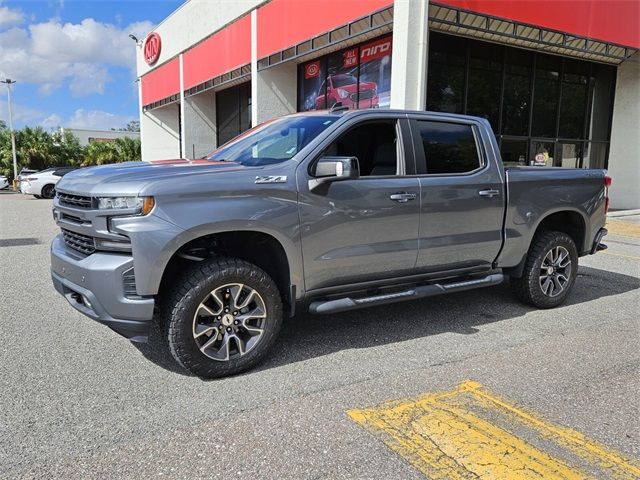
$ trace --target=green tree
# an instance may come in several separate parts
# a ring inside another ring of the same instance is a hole
[[[104,165],[119,162],[120,160],[119,154],[115,142],[94,141],[85,148],[85,154],[82,166],[99,165]]]
[[[4,122],[6,121],[0,120],[0,130],[5,130],[7,127],[6,123]]]
[[[116,139],[115,144],[119,159],[120,162],[131,161],[141,161],[141,142],[139,138],[135,139],[126,137]]]
[[[84,162],[85,154],[85,148],[80,145],[78,138],[68,131],[63,131],[63,133],[57,131],[52,134],[53,146],[52,150],[55,164],[57,166],[69,165],[70,166],[80,166]]]

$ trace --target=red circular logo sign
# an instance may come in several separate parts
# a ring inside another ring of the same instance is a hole
[[[153,32],[148,35],[145,40],[143,50],[145,60],[147,64],[152,65],[156,63],[160,55],[161,49],[161,39],[158,33]]]
[[[313,78],[318,76],[320,72],[320,63],[319,61],[315,61],[306,65],[305,70],[305,78],[308,79]]]

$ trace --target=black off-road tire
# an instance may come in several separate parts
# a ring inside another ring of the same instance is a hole
[[[197,264],[176,279],[166,294],[162,309],[164,329],[170,351],[177,362],[196,376],[206,379],[210,379],[238,374],[253,367],[262,361],[273,346],[281,328],[283,312],[281,296],[275,282],[260,268],[248,262],[234,258],[216,257]],[[266,314],[263,325],[263,333],[253,348],[241,356],[224,361],[213,360],[200,351],[193,334],[193,323],[196,310],[204,299],[216,288],[231,283],[243,284],[257,291],[264,301]]]
[[[519,300],[524,303],[540,309],[553,308],[563,303],[569,294],[577,277],[578,269],[578,253],[575,243],[571,237],[563,232],[551,231],[544,231],[535,235],[528,253],[522,277],[518,278],[510,278],[512,291]],[[540,279],[542,264],[549,251],[557,247],[563,247],[568,251],[571,262],[571,269],[569,279],[561,293],[554,297],[545,294],[542,288]]]
[[[41,197],[47,199],[53,199],[55,195],[55,185],[51,184],[44,185],[41,191]]]

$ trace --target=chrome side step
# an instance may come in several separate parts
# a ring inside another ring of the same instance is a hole
[[[505,277],[500,273],[495,273],[481,278],[457,282],[419,286],[403,291],[360,298],[353,298],[347,297],[333,300],[315,301],[310,304],[309,311],[315,314],[324,314],[341,312],[371,306],[383,305],[433,296],[443,294],[456,292],[501,284]]]

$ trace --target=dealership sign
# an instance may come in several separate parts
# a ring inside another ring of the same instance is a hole
[[[318,77],[320,73],[320,61],[309,62],[305,67],[305,79],[309,79]]]
[[[144,59],[148,65],[152,65],[156,63],[160,55],[161,49],[161,40],[159,34],[153,32],[148,35],[145,40],[143,49]]]
[[[366,62],[387,56],[391,54],[392,46],[392,36],[386,37],[361,46],[360,62],[362,63]]]

